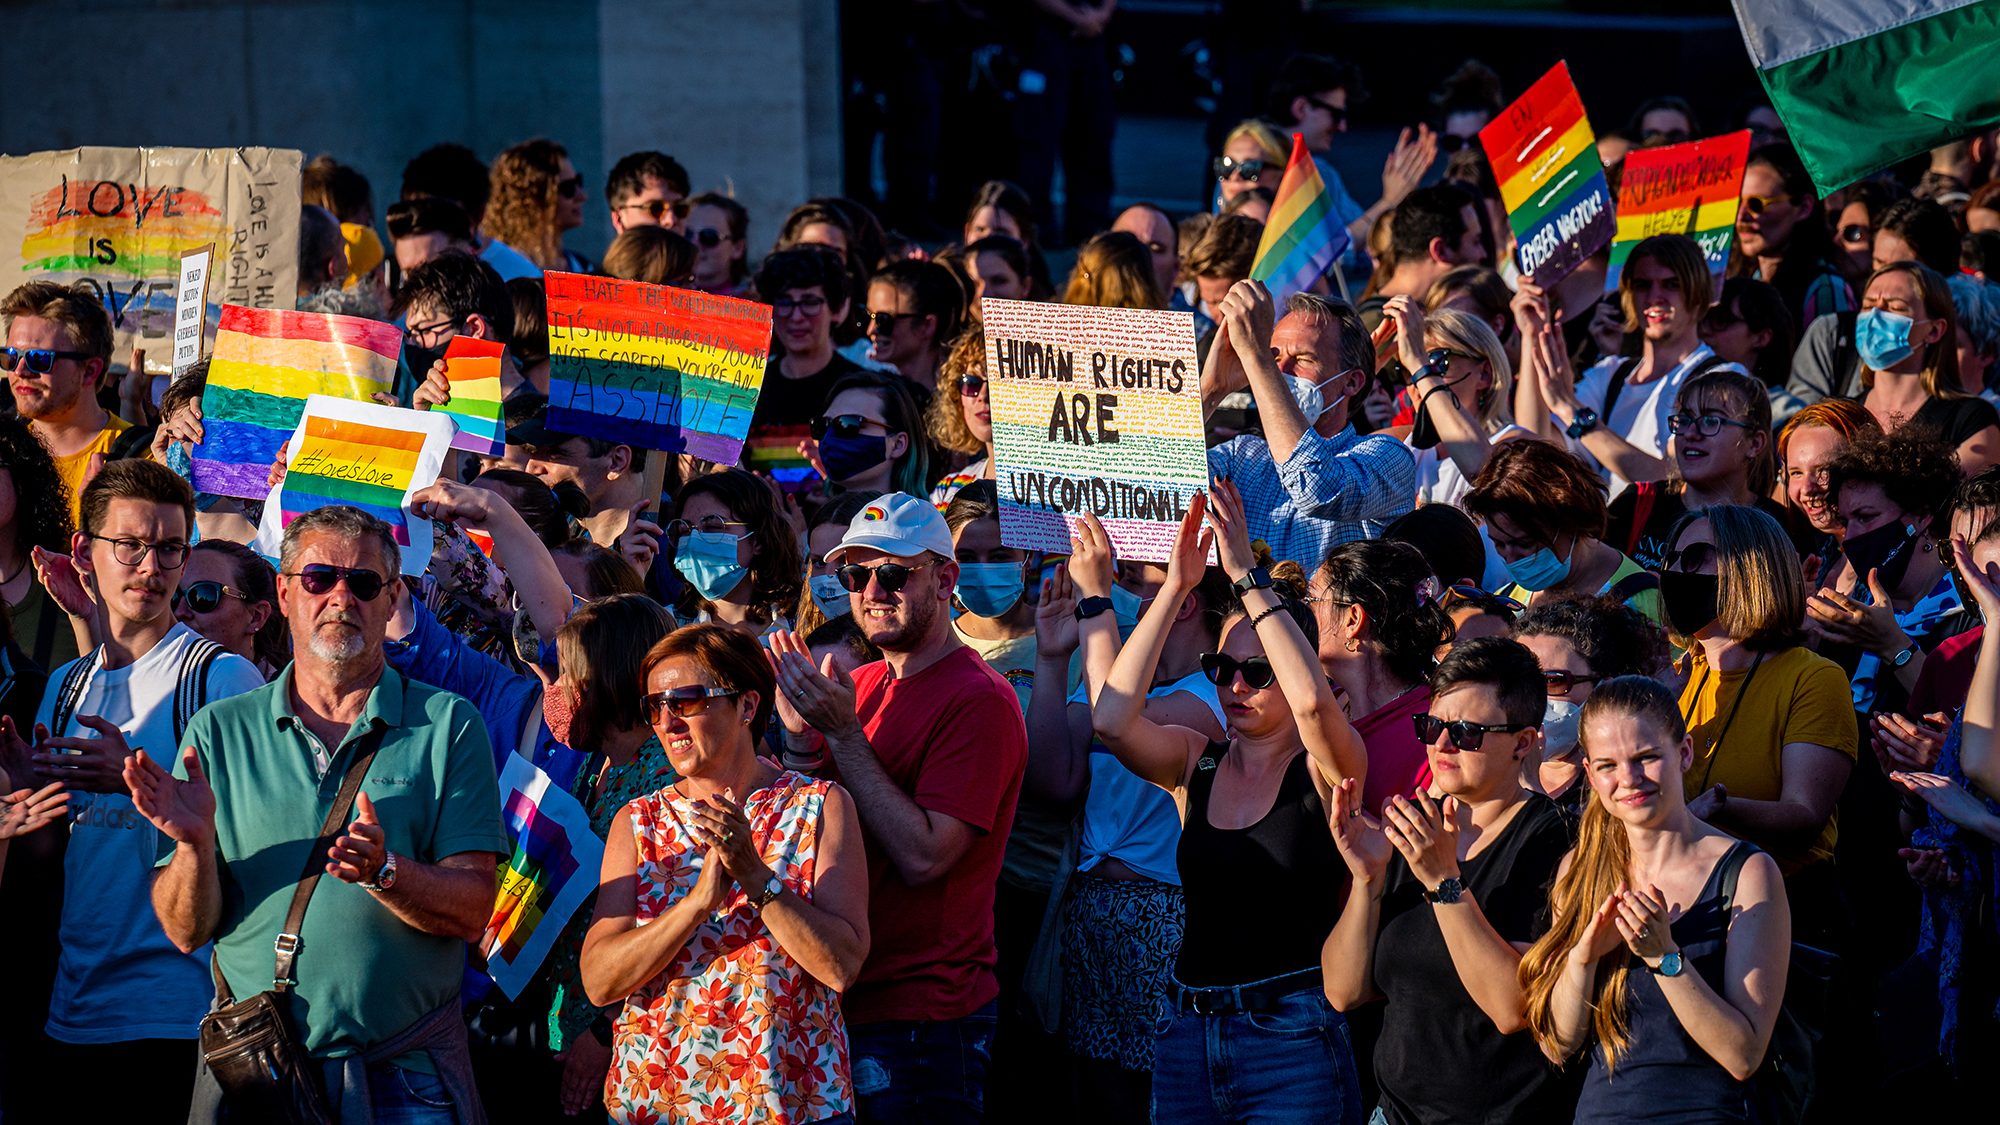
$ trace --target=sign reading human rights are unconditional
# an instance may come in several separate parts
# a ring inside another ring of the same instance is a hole
[[[1553,286],[1611,240],[1615,229],[1612,202],[1593,132],[1565,62],[1559,62],[1478,134],[1494,171],[1517,243],[1518,268],[1542,288]]]
[[[1122,560],[1166,561],[1179,524],[1193,495],[1209,486],[1193,316],[1186,312],[1120,309],[989,299],[982,303],[986,342],[986,363],[1003,543],[1019,549],[1068,552],[1072,522],[1087,512],[1097,515]]]
[[[609,440],[638,448],[688,454],[722,464],[735,464],[747,435],[768,360],[772,315],[768,305],[674,287],[552,271],[545,274],[550,359],[549,428],[562,432]]]

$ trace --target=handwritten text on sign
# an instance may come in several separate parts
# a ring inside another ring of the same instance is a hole
[[[172,374],[177,377],[200,359],[206,318],[206,289],[213,252],[213,245],[206,245],[199,249],[187,251],[181,256],[177,292],[172,357]]]
[[[723,464],[734,464],[740,455],[767,366],[772,316],[768,305],[684,289],[551,271],[546,276],[551,367],[548,424],[551,429],[628,444],[638,448],[682,452]]]
[[[1622,167],[1616,227],[1606,288],[1614,291],[1624,264],[1637,242],[1657,234],[1682,234],[1695,240],[1702,248],[1719,295],[1728,262],[1750,146],[1750,133],[1745,130],[1719,137],[1651,149],[1637,149],[1628,154]]]
[[[1565,63],[1559,62],[1480,132],[1480,139],[1492,165],[1517,243],[1520,270],[1544,288],[1554,285],[1612,239],[1614,222],[1609,191],[1590,124]]]
[[[986,362],[1004,543],[1021,549],[1067,552],[1072,519],[1088,512],[1098,516],[1122,559],[1156,561],[1167,559],[1177,527],[1194,493],[1207,487],[1207,464],[1192,317],[1187,313],[988,300],[982,304],[987,344]]]

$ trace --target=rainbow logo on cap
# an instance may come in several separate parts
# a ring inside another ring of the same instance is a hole
[[[884,520],[888,517],[885,508],[879,505],[870,505],[863,510],[861,517],[864,522]]]

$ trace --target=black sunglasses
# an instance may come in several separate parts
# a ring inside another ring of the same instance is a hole
[[[741,693],[731,689],[698,685],[688,685],[661,692],[650,693],[642,697],[642,704],[647,722],[656,725],[662,721],[663,712],[669,712],[676,717],[685,720],[705,711],[714,699],[730,697]]]
[[[1726,425],[1747,430],[1753,428],[1747,423],[1728,418],[1716,412],[1705,412],[1699,415],[1683,411],[1669,415],[1668,422],[1670,434],[1679,435],[1691,430],[1700,437],[1708,438],[1717,436]]]
[[[904,588],[913,573],[930,565],[925,563],[912,566],[896,563],[883,563],[872,567],[851,563],[837,567],[834,572],[843,587],[851,593],[861,593],[865,591],[872,577],[884,592],[895,593]]]
[[[713,249],[719,246],[725,236],[720,232],[712,228],[701,228],[701,229],[688,232],[689,237],[700,247],[704,249]]]
[[[976,374],[965,374],[958,377],[957,384],[960,394],[965,397],[975,397],[984,392],[987,385],[987,380],[984,376]]]
[[[1548,697],[1567,698],[1573,687],[1579,684],[1594,685],[1603,680],[1602,676],[1578,674],[1561,671],[1544,671],[1543,676]]]
[[[91,353],[70,350],[35,348],[18,348],[9,346],[0,350],[0,370],[16,373],[24,362],[30,373],[38,375],[49,375],[58,359],[84,360],[92,357]]]
[[[815,440],[822,441],[831,433],[843,439],[853,439],[861,436],[865,427],[872,425],[882,427],[887,433],[887,425],[858,414],[843,414],[830,417],[822,416],[811,423],[811,433]]]
[[[919,314],[912,313],[872,312],[866,315],[868,324],[873,331],[884,334],[892,332],[898,322],[905,320],[913,320],[918,318]]]
[[[1334,124],[1338,125],[1346,121],[1349,115],[1347,109],[1332,104],[1320,98],[1306,95],[1305,99],[1311,106],[1329,114]]]
[[[217,581],[204,580],[189,584],[175,590],[171,597],[171,606],[177,610],[185,602],[193,612],[205,614],[216,611],[225,596],[248,603],[251,599],[245,592]]]
[[[1450,745],[1461,751],[1472,751],[1480,748],[1487,733],[1514,733],[1535,727],[1534,723],[1496,724],[1481,724],[1463,720],[1446,722],[1426,712],[1412,716],[1417,737],[1427,746],[1436,742],[1440,735],[1448,733]]]
[[[1870,226],[1863,224],[1848,224],[1840,228],[1837,238],[1844,244],[1851,246],[1862,246],[1872,244],[1874,231]]]
[[[580,173],[558,181],[557,188],[559,194],[565,198],[574,198],[582,194],[584,189],[584,179]]]
[[[1697,573],[1718,554],[1711,543],[1695,543],[1682,548],[1667,551],[1662,558],[1661,570],[1683,573]]]
[[[1213,165],[1217,179],[1226,181],[1232,178],[1244,181],[1256,181],[1267,165],[1264,160],[1256,158],[1238,161],[1226,156],[1216,158]]]
[[[1485,612],[1510,618],[1524,611],[1526,607],[1516,599],[1488,591],[1472,583],[1458,583],[1448,588],[1444,600],[1446,609],[1456,603],[1471,604]]]
[[[1269,688],[1275,681],[1275,672],[1267,657],[1255,657],[1239,661],[1220,652],[1207,652],[1200,655],[1200,665],[1206,678],[1218,686],[1228,686],[1239,673],[1247,686],[1255,690]]]
[[[315,596],[328,594],[343,581],[354,597],[365,603],[374,600],[384,589],[387,579],[373,571],[361,568],[348,568],[319,563],[305,565],[299,572],[287,572],[287,576],[296,577],[308,594]]]
[[[634,201],[621,205],[620,210],[638,209],[648,213],[656,222],[662,221],[670,211],[677,216],[685,213],[684,205],[676,201],[661,199],[655,199],[644,201]]]
[[[1475,139],[1448,133],[1441,133],[1436,136],[1438,148],[1441,154],[1450,155],[1470,145]]]

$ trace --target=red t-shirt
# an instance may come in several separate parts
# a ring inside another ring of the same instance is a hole
[[[945,875],[919,886],[908,885],[868,831],[870,951],[857,982],[843,998],[843,1012],[850,1025],[893,1020],[951,1020],[971,1014],[998,995],[994,933],[995,890],[1028,756],[1024,719],[1014,689],[971,648],[963,647],[907,679],[892,679],[884,662],[871,663],[855,670],[856,711],[875,754],[886,774],[923,809],[964,821],[979,833],[962,860]]]
[[[1432,778],[1425,744],[1416,735],[1412,716],[1427,711],[1432,693],[1427,685],[1419,685],[1369,714],[1352,722],[1366,744],[1368,768],[1364,784],[1364,805],[1378,814],[1383,804],[1390,796],[1410,797],[1429,788]]]
[[[1964,705],[1968,696],[1983,635],[1983,624],[1943,640],[1928,655],[1912,690],[1907,708],[1910,718],[1917,719],[1926,714],[1937,712],[1951,714]]]

